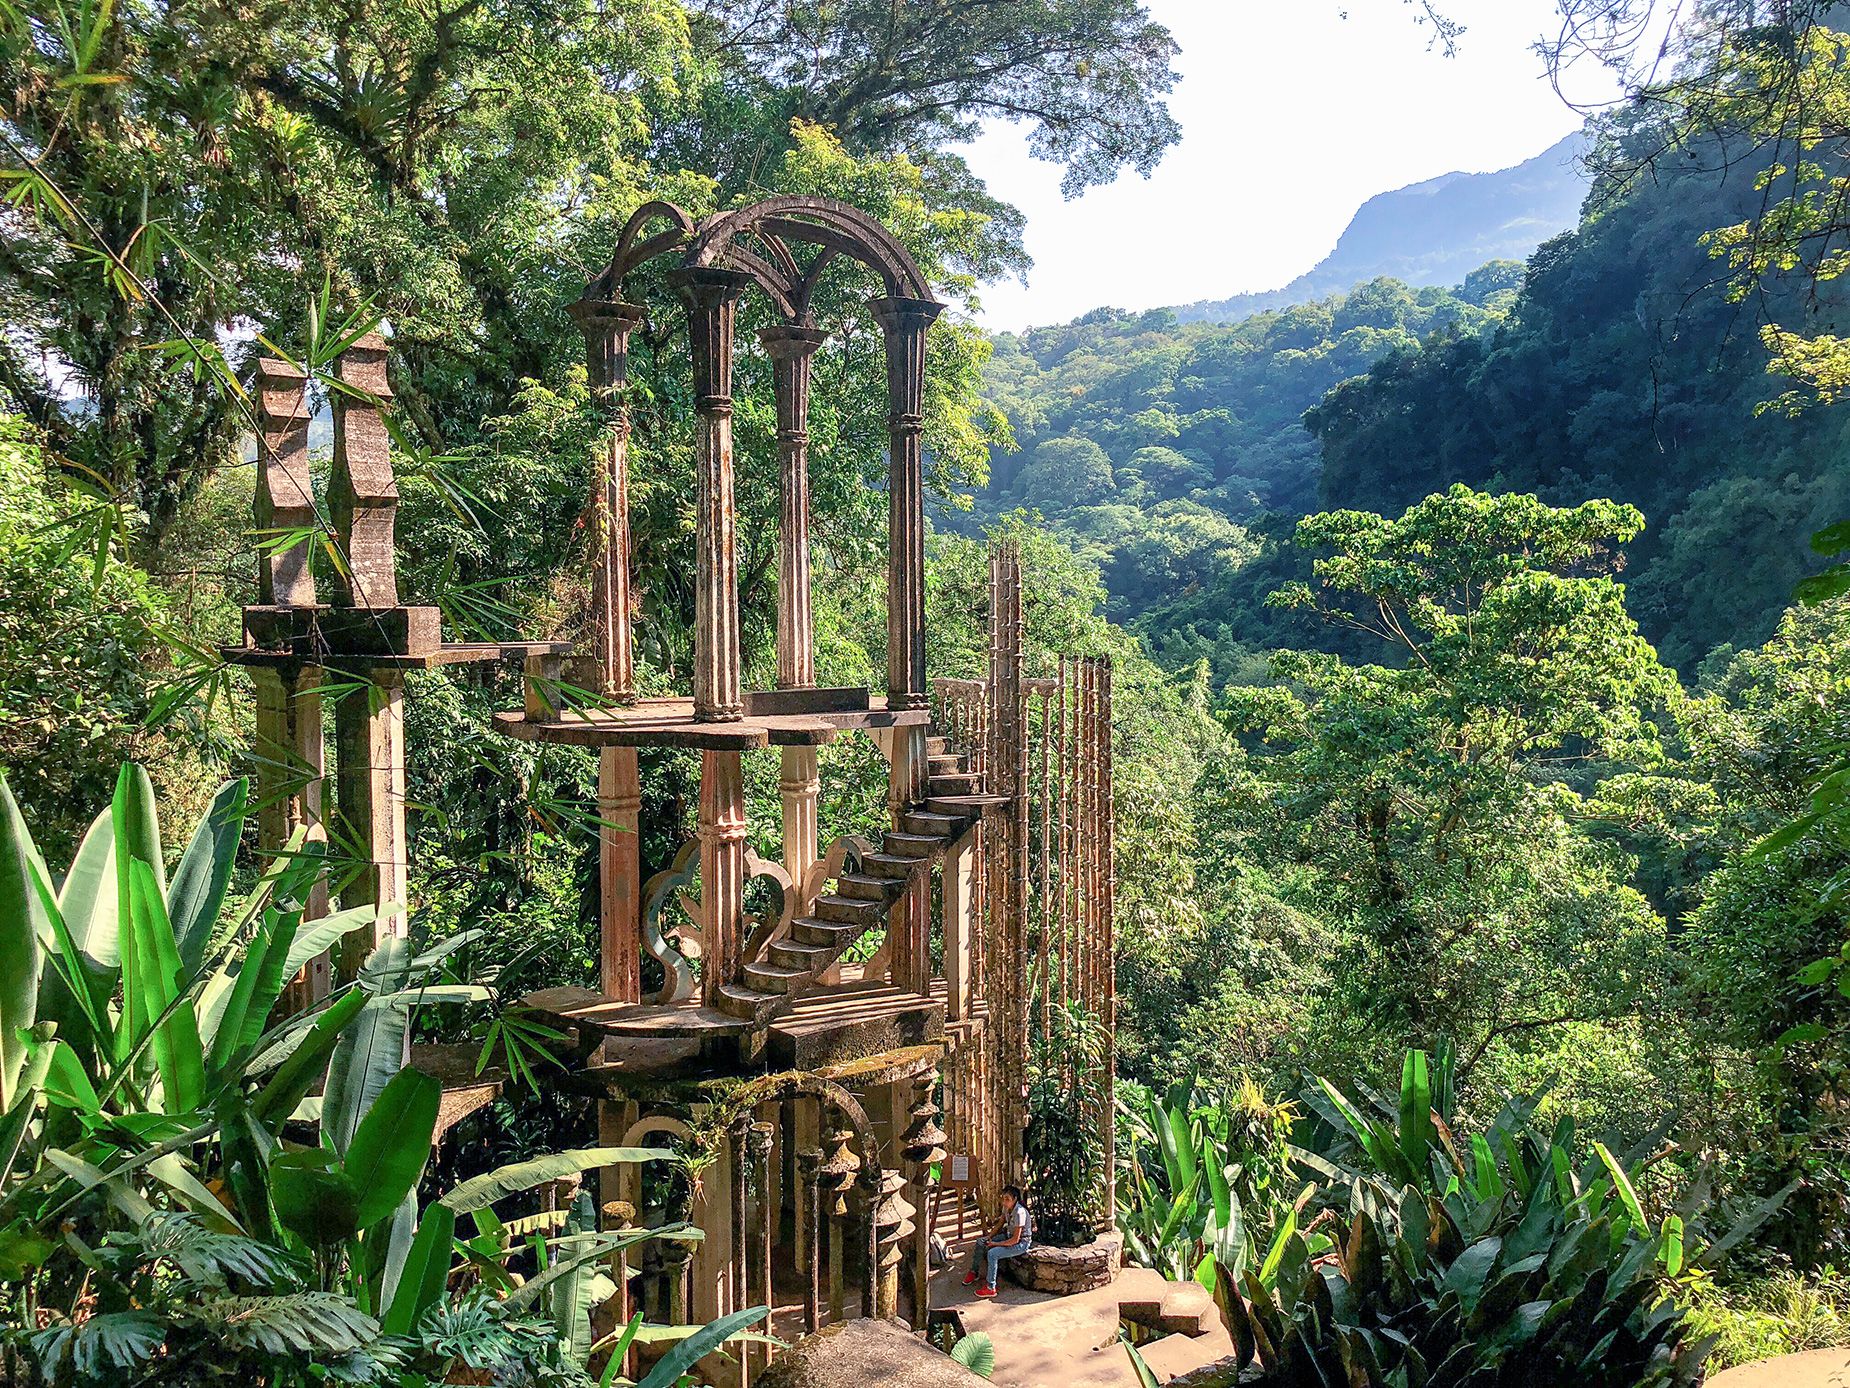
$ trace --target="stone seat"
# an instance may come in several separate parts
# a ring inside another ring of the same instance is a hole
[[[1108,1285],[1115,1279],[1122,1264],[1123,1237],[1114,1230],[1099,1235],[1090,1243],[1072,1248],[1036,1244],[1025,1254],[1001,1262],[1002,1273],[1010,1280],[1023,1287],[1056,1295],[1067,1295],[1099,1289]]]

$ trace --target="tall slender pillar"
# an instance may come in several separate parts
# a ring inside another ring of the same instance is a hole
[[[732,433],[731,363],[737,300],[751,280],[748,273],[696,266],[675,273],[674,280],[688,303],[697,421],[696,444],[696,602],[694,648],[694,717],[701,722],[737,721],[743,714]]]
[[[783,813],[784,864],[796,889],[801,892],[804,878],[819,856],[818,800],[820,783],[818,750],[813,746],[786,746],[780,749],[781,766],[779,784]],[[806,899],[800,904],[805,912],[811,903]]]
[[[966,834],[947,850],[942,869],[943,968],[946,985],[946,1022],[965,1021],[971,1014],[974,998],[974,957],[979,919],[976,912],[976,834]]]
[[[629,562],[631,542],[628,508],[628,456],[630,425],[626,399],[630,334],[646,316],[642,306],[615,301],[580,300],[567,307],[586,339],[589,384],[607,419],[606,431],[594,454],[588,512],[593,578],[591,626],[592,646],[602,671],[602,695],[619,702],[634,700]]]
[[[600,750],[598,791],[600,854],[600,984],[604,997],[621,1002],[640,1002],[641,911],[640,790],[638,750],[632,747],[607,747]]]
[[[258,836],[260,852],[280,852],[298,829],[306,829],[306,840],[326,844],[322,799],[325,756],[319,668],[309,666],[283,669],[256,667],[252,672],[256,695],[255,728]],[[289,1009],[301,1011],[328,994],[331,976],[330,961],[325,953],[309,961],[290,986]],[[325,875],[315,876],[303,914],[304,922],[327,915],[328,895]]]
[[[814,684],[814,638],[810,591],[808,448],[808,414],[812,359],[827,334],[807,325],[778,325],[761,329],[759,336],[773,363],[780,464],[780,492],[777,651],[777,683],[779,688],[805,687]]]
[[[388,937],[408,934],[404,905],[407,899],[408,857],[405,809],[404,675],[398,670],[380,668],[342,694],[334,709],[338,757],[336,784],[342,839],[361,855],[341,893],[344,906],[397,904],[401,910],[377,926],[372,939],[360,932],[347,936],[342,949],[342,975],[352,977],[374,945]]]
[[[408,870],[403,670],[386,667],[364,667],[336,703],[334,713],[338,759],[336,783],[342,842],[357,855],[341,893],[344,905],[398,906],[398,912],[379,923],[371,940],[362,935],[348,935],[341,950],[341,973],[351,977],[378,941],[408,934],[405,912]],[[399,604],[395,557],[395,523],[398,498],[383,410],[392,395],[387,378],[387,345],[379,334],[367,334],[341,355],[340,379],[359,394],[337,396],[334,403],[334,458],[328,486],[329,508],[345,563],[336,577],[335,606],[366,610],[376,622]]]
[[[923,449],[922,445],[925,337],[943,305],[931,300],[891,297],[873,300],[870,307],[883,329],[888,370],[890,456],[889,473],[888,699],[891,708],[924,708],[928,701],[925,666]]]
[[[741,752],[709,749],[703,752],[697,823],[702,899],[708,932],[702,940],[702,1002],[708,1007],[720,1007],[721,988],[737,981],[740,972],[747,822]]]

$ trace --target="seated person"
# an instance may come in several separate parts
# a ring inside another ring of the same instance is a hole
[[[973,1249],[970,1269],[963,1281],[966,1286],[978,1282],[980,1270],[986,1270],[986,1275],[975,1295],[986,1298],[995,1296],[999,1265],[1002,1260],[1022,1255],[1032,1247],[1031,1222],[1021,1189],[1013,1184],[1003,1187],[1002,1198],[1003,1216],[1001,1222]]]

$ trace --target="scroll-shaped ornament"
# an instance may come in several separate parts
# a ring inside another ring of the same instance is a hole
[[[641,916],[643,953],[661,965],[664,975],[663,987],[643,1001],[651,1005],[666,1006],[683,1002],[694,994],[694,979],[686,956],[667,941],[662,928],[662,915],[671,899],[675,899],[696,877],[699,865],[699,840],[689,840],[677,852],[669,867],[651,876],[644,885]]]
[[[699,839],[691,839],[682,845],[668,868],[650,878],[643,889],[643,951],[663,966],[666,983],[662,990],[645,1001],[653,1005],[672,1005],[686,1000],[695,991],[689,961],[702,958],[710,923],[708,909],[696,888],[700,851]],[[799,905],[788,872],[780,864],[764,859],[748,848],[745,854],[745,883],[766,878],[776,886],[776,905],[761,917],[747,912],[741,926],[748,940],[768,942],[787,931]],[[663,917],[671,900],[679,909],[683,918],[677,926],[665,927]],[[757,958],[749,944],[744,956],[748,961]]]

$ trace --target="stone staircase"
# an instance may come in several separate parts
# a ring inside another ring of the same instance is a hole
[[[926,738],[928,761],[925,798],[902,813],[899,829],[886,831],[878,851],[860,855],[854,871],[843,871],[835,880],[835,891],[817,897],[810,914],[793,919],[788,934],[771,939],[758,958],[746,962],[739,982],[722,987],[717,1006],[728,1015],[761,1027],[783,1012],[865,933],[886,923],[888,914],[918,872],[929,873],[932,863],[973,825],[990,806],[1003,803],[1000,798],[982,794],[967,755],[956,751],[946,737],[933,735]]]

